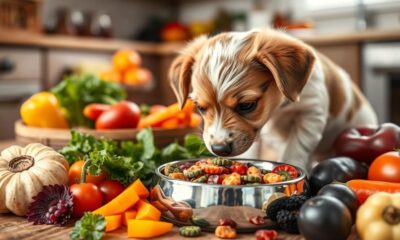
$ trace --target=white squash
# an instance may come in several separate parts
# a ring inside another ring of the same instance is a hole
[[[43,186],[47,185],[62,184],[67,184],[68,180],[68,164],[63,156],[51,148],[38,143],[33,143],[24,147],[16,146],[12,146],[2,151],[0,157],[0,213],[4,213],[10,211],[19,216],[25,216],[33,197],[37,195],[41,191]]]

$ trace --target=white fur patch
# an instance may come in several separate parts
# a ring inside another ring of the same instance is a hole
[[[248,67],[243,65],[244,64],[236,60],[238,52],[249,38],[251,31],[247,32],[233,32],[228,34],[228,40],[223,42],[217,42],[214,46],[210,46],[205,53],[204,61],[208,58],[208,63],[206,68],[210,80],[213,86],[217,91],[217,100],[220,100],[226,90],[238,83],[243,77],[246,73]],[[206,62],[203,62],[203,67]]]

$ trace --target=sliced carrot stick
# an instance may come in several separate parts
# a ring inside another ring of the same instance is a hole
[[[131,210],[127,210],[123,215],[122,223],[124,226],[128,226],[127,225],[128,220],[133,219],[135,219],[137,214],[137,210],[133,209],[129,209]]]
[[[142,180],[138,179],[132,184],[132,186],[135,190],[137,194],[140,198],[147,198],[149,195],[149,191],[144,185],[141,181]]]
[[[153,126],[158,124],[170,118],[175,116],[181,111],[179,107],[178,103],[174,103],[166,108],[167,109],[161,110],[159,111],[149,115],[141,119],[138,125],[138,128],[144,128]],[[194,107],[194,103],[190,100],[188,100],[185,105],[182,111],[187,112],[192,111]]]
[[[200,115],[196,113],[192,113],[191,115],[190,122],[190,127],[195,128],[200,126],[202,122],[202,119]]]
[[[162,121],[161,127],[165,129],[175,129],[179,127],[179,122],[180,120],[178,118],[174,117],[168,119],[163,122]]]
[[[142,200],[138,200],[140,201],[135,205],[135,207],[137,210],[137,214],[135,219],[140,220],[150,220],[159,221],[161,216],[161,212],[155,207],[151,204]]]
[[[99,214],[105,216],[109,216],[114,215],[121,214],[136,204],[140,198],[136,192],[136,188],[134,184],[129,185],[124,191],[115,198],[106,204],[101,207],[97,209],[92,213],[97,214]]]
[[[111,216],[105,216],[106,223],[106,227],[105,232],[110,232],[116,230],[120,227],[121,227],[122,223],[122,215],[113,215]]]
[[[158,236],[163,235],[171,231],[173,227],[173,224],[171,223],[159,221],[143,220],[128,220],[128,237],[141,238],[153,238]]]

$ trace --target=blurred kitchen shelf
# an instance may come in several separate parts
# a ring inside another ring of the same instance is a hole
[[[114,39],[106,39],[86,37],[81,37],[58,35],[46,35],[38,33],[34,33],[23,31],[0,29],[0,45],[7,45],[30,46],[38,47],[51,48],[80,49],[98,51],[115,51],[122,48],[131,48],[136,50],[143,54],[166,55],[175,55],[184,45],[184,43],[160,43],[138,42],[126,40]]]

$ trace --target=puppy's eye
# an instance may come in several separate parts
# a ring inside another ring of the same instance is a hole
[[[205,113],[207,109],[206,108],[199,105],[196,105],[198,111],[203,114],[204,113]]]
[[[257,102],[255,101],[251,101],[253,102],[248,102],[240,103],[235,107],[235,111],[241,115],[244,115],[249,113],[253,111],[254,111],[257,106]]]

